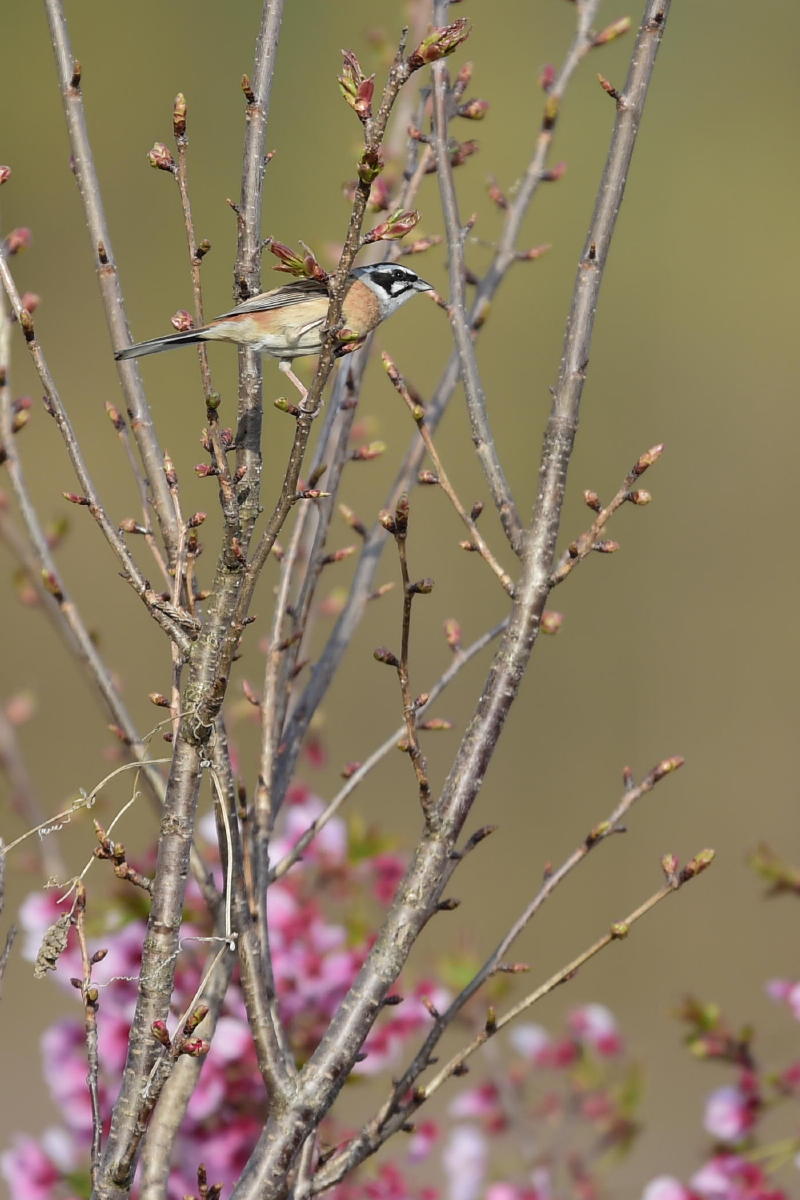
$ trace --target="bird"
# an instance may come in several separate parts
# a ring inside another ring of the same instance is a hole
[[[166,335],[130,345],[114,353],[116,361],[141,357],[179,346],[211,341],[231,342],[277,358],[279,367],[306,399],[307,390],[291,369],[294,358],[316,354],[321,350],[330,297],[326,282],[313,278],[301,278],[250,298],[201,327]],[[434,290],[431,285],[405,265],[383,262],[355,268],[350,273],[342,307],[343,335],[336,350],[345,352],[359,343],[384,320],[416,294]]]

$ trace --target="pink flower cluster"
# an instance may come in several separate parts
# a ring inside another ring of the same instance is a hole
[[[388,901],[404,867],[399,857],[382,851],[373,871],[369,859],[351,862],[344,822],[332,819],[304,852],[302,870],[294,868],[270,888],[268,903],[276,984],[281,1010],[299,1061],[310,1055],[362,963],[369,943],[332,914],[340,907],[345,914],[357,907],[350,902],[357,896],[360,922],[371,914],[364,901],[372,896],[371,918]],[[241,1172],[260,1130],[264,1113],[263,1084],[257,1067],[238,978],[234,975],[181,1130],[168,1190],[171,1200],[196,1193],[196,1165],[205,1163],[210,1181],[230,1186]],[[92,1134],[82,1010],[76,1005],[75,1016],[58,1020],[42,1036],[43,1069],[48,1088],[63,1117],[63,1125],[36,1138],[20,1134],[0,1158],[0,1168],[15,1200],[62,1200],[88,1194],[87,1151]],[[109,909],[107,933],[92,940],[91,949],[108,948],[107,956],[93,970],[93,980],[101,990],[98,1017],[101,1107],[107,1122],[125,1062],[128,1033],[135,1005],[145,921],[122,904]],[[365,1045],[365,1057],[355,1071],[372,1075],[388,1067],[411,1036],[431,1025],[423,996],[443,1006],[447,998],[440,990],[420,985],[402,991],[403,1003],[385,1009]],[[209,935],[199,894],[190,885],[173,1008],[175,1016],[183,1011],[198,986],[208,956],[208,944],[195,939]],[[305,790],[294,789],[273,848],[273,861],[280,861],[322,811],[322,804]],[[43,933],[63,911],[52,892],[30,896],[19,915],[26,934],[26,957],[35,958]],[[77,999],[69,980],[82,974],[78,949],[72,935],[53,977]]]
[[[754,1143],[759,1122],[767,1107],[773,1108],[783,1100],[797,1100],[800,1095],[800,1060],[779,1071],[765,1072],[754,1057],[749,1030],[738,1034],[727,1026],[715,1006],[703,1006],[689,999],[682,1014],[690,1029],[689,1043],[699,1057],[728,1064],[736,1070],[735,1082],[718,1087],[707,1097],[703,1121],[705,1129],[714,1140],[716,1152],[692,1177],[687,1185],[667,1174],[653,1179],[645,1189],[641,1200],[789,1200],[789,1193],[774,1184],[763,1164],[769,1157],[769,1151],[750,1158],[747,1153]],[[767,986],[767,992],[775,1000],[786,1005],[796,1020],[800,1020],[800,983],[784,980],[773,980]],[[796,1154],[795,1165],[800,1168],[800,1154]],[[778,1162],[785,1154],[775,1155]]]
[[[560,1034],[531,1023],[518,1024],[495,1043],[477,1080],[454,1094],[444,1119],[436,1122],[423,1110],[392,1158],[366,1165],[330,1190],[331,1200],[595,1200],[605,1193],[598,1165],[612,1148],[624,1150],[636,1134],[635,1093],[620,1031],[612,1014],[601,1004],[586,1004],[570,1012]],[[332,819],[304,851],[302,866],[291,867],[270,889],[268,900],[274,970],[280,1007],[298,1062],[310,1056],[363,962],[373,920],[394,895],[404,864],[372,834],[349,838],[344,823]],[[772,1185],[763,1154],[750,1156],[765,1108],[800,1097],[800,1060],[778,1073],[764,1074],[754,1057],[750,1034],[729,1029],[715,1007],[688,1000],[682,1014],[695,1055],[731,1066],[735,1079],[711,1092],[706,1101],[703,1126],[714,1141],[711,1156],[687,1183],[665,1174],[646,1185],[640,1200],[788,1200],[788,1194]],[[198,1164],[228,1192],[243,1168],[261,1129],[265,1103],[238,979],[234,973],[176,1144],[168,1200],[196,1194]],[[21,1134],[0,1157],[0,1168],[15,1200],[78,1200],[89,1195],[87,1160],[91,1129],[82,1010],[76,1005],[75,1015],[52,1024],[42,1038],[44,1076],[64,1123],[35,1138]],[[100,1100],[106,1127],[124,1065],[137,991],[145,926],[138,897],[128,886],[116,908],[106,904],[108,927],[91,947],[109,949],[92,976],[100,991],[99,1013]],[[359,1074],[388,1076],[400,1057],[409,1058],[430,1026],[432,1008],[443,1011],[449,998],[440,985],[424,982],[397,988],[403,1002],[385,1008],[365,1044]],[[176,979],[174,1014],[182,1012],[194,994],[208,959],[208,926],[199,894],[190,886]],[[321,812],[321,803],[306,790],[296,788],[286,806],[272,850],[274,864],[286,856]],[[21,910],[29,957],[35,957],[42,934],[61,913],[52,894],[31,897]],[[71,941],[58,964],[56,979],[77,998],[68,981],[81,975],[79,952]],[[800,1020],[800,983],[774,981],[768,991]],[[343,1146],[351,1135],[329,1118],[319,1132],[322,1144]],[[467,1034],[485,1024],[485,1001],[459,1015]],[[431,1178],[444,1181],[440,1190],[430,1187]]]
[[[688,1187],[670,1175],[657,1177],[648,1184],[643,1193],[642,1200],[790,1200],[787,1192],[772,1187],[763,1169],[759,1166],[734,1153],[720,1153],[711,1158],[692,1178]]]

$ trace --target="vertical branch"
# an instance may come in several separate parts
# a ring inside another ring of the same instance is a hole
[[[228,873],[232,883],[231,907],[233,924],[236,934],[243,997],[253,1037],[259,1068],[273,1107],[284,1102],[295,1068],[292,1052],[278,1012],[277,997],[269,941],[263,954],[261,949],[258,929],[253,919],[256,904],[252,895],[248,895],[248,883],[252,885],[252,876],[248,876],[244,859],[245,847],[237,819],[235,787],[224,721],[218,719],[212,747],[213,763],[220,784],[215,809],[219,823],[223,816],[224,806],[231,838],[220,837],[220,843],[232,857],[231,868]]]
[[[192,648],[181,707],[182,717],[174,749],[161,832],[152,903],[127,1060],[96,1191],[98,1200],[107,1200],[128,1193],[149,1111],[146,1092],[150,1075],[158,1061],[159,1044],[152,1034],[154,1020],[162,1020],[168,1010],[177,959],[187,872],[201,775],[227,687],[230,668],[244,626],[234,619],[246,574],[245,567],[251,532],[260,506],[260,370],[254,354],[244,351],[240,363],[238,506],[241,523],[239,538],[224,540],[217,561],[209,607],[200,635]],[[282,9],[281,0],[265,0],[256,54],[255,87],[247,81],[248,124],[245,148],[242,201],[239,211],[239,244],[235,274],[237,282],[245,278],[257,291],[259,218],[265,164],[264,145],[267,112]],[[290,460],[289,471],[301,465]]]
[[[176,739],[162,818],[147,935],[143,947],[137,1002],[129,1036],[127,1058],[94,1194],[100,1200],[128,1196],[143,1134],[154,1102],[166,1075],[162,1044],[154,1035],[155,1021],[163,1021],[169,1009],[176,968],[185,891],[193,832],[201,758],[199,747],[188,743],[183,736]]]
[[[188,168],[187,105],[184,95],[180,92],[175,99],[173,107],[173,127],[176,143],[177,155],[175,167],[175,176],[179,191],[186,235],[193,292],[195,324],[200,327],[205,323],[201,268],[202,261],[211,244],[204,242],[202,247],[198,246],[192,213],[188,183]],[[207,346],[201,342],[197,347],[206,404],[210,406],[214,392],[209,366]],[[219,455],[217,455],[217,465],[219,466]]]
[[[81,68],[72,52],[62,0],[44,0],[55,54],[71,150],[73,165],[89,230],[93,255],[113,348],[117,350],[131,343],[121,286],[112,248],[86,123],[81,90]],[[178,543],[178,532],[162,465],[163,459],[144,392],[136,360],[121,360],[117,364],[131,422],[131,428],[138,447],[151,497],[169,558],[173,559]]]
[[[348,277],[357,252],[362,244],[362,228],[373,181],[381,169],[381,146],[391,112],[400,90],[414,69],[404,57],[406,35],[404,31],[385,82],[377,113],[364,118],[364,148],[358,164],[358,176],[347,231],[337,267],[329,283],[329,300],[317,368],[309,390],[299,409],[294,437],[281,491],[270,518],[247,567],[248,581],[243,589],[238,610],[240,621],[246,610],[259,574],[292,507],[299,497],[296,491],[300,472],[309,442],[313,421],[320,409],[322,393],[335,364],[337,341]],[[262,946],[265,950],[267,944],[266,913],[266,895],[271,811],[271,780],[261,777],[255,795],[255,881]]]
[[[99,990],[92,983],[92,964],[100,959],[89,953],[85,929],[86,892],[83,884],[78,884],[73,919],[77,932],[84,978],[73,981],[80,989],[84,1007],[84,1014],[88,1071],[87,1078],[92,1114],[92,1133],[90,1155],[90,1174],[93,1188],[96,1182],[100,1159],[102,1128],[102,1119],[99,1096],[99,1072],[97,1010],[99,1005]],[[105,957],[105,951],[101,951],[98,956]]]
[[[252,79],[243,78],[242,85],[247,104],[241,197],[237,212],[238,222],[237,256],[234,271],[234,291],[236,303],[260,292],[261,214],[263,183],[268,160],[265,150],[270,101],[283,9],[283,0],[264,0]],[[259,511],[261,469],[262,375],[260,356],[248,347],[239,349],[239,396],[237,430],[237,465],[242,474],[239,496],[248,538]]]
[[[412,696],[409,672],[409,657],[412,607],[415,595],[428,593],[432,590],[433,580],[427,579],[412,583],[408,569],[407,538],[410,508],[407,496],[401,496],[393,514],[384,514],[382,522],[394,538],[399,557],[403,594],[400,659],[384,649],[375,652],[375,658],[396,667],[400,686],[407,748],[417,781],[420,804],[427,823],[431,820],[430,794],[431,790],[427,770],[427,763],[421,748],[417,726],[417,716],[418,704]]]
[[[669,0],[648,0],[631,59],[625,90],[617,103],[617,115],[585,247],[578,268],[565,335],[560,369],[540,459],[538,500],[524,550],[524,569],[516,591],[510,621],[476,711],[459,748],[441,798],[442,811],[459,824],[473,802],[536,641],[544,605],[552,585],[552,572],[569,462],[572,452],[601,283],[611,239],[622,200],[636,137],[669,7]]]
[[[473,442],[502,525],[511,546],[519,555],[522,546],[523,528],[489,425],[485,395],[478,368],[473,341],[472,328],[466,313],[466,276],[464,254],[465,227],[461,223],[448,144],[450,88],[447,67],[442,60],[432,65],[433,87],[433,147],[448,249],[449,283],[450,296],[448,310],[459,359],[461,377],[465,392]],[[439,26],[447,20],[448,0],[437,0],[434,6],[434,22]]]

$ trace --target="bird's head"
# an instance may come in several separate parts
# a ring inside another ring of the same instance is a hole
[[[351,275],[370,288],[377,297],[381,306],[382,319],[386,318],[415,294],[432,290],[432,286],[407,267],[396,263],[376,263],[354,269]]]

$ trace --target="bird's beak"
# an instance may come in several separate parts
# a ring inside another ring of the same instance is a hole
[[[426,281],[419,277],[414,285],[415,289],[422,292],[434,290],[432,285]]]

